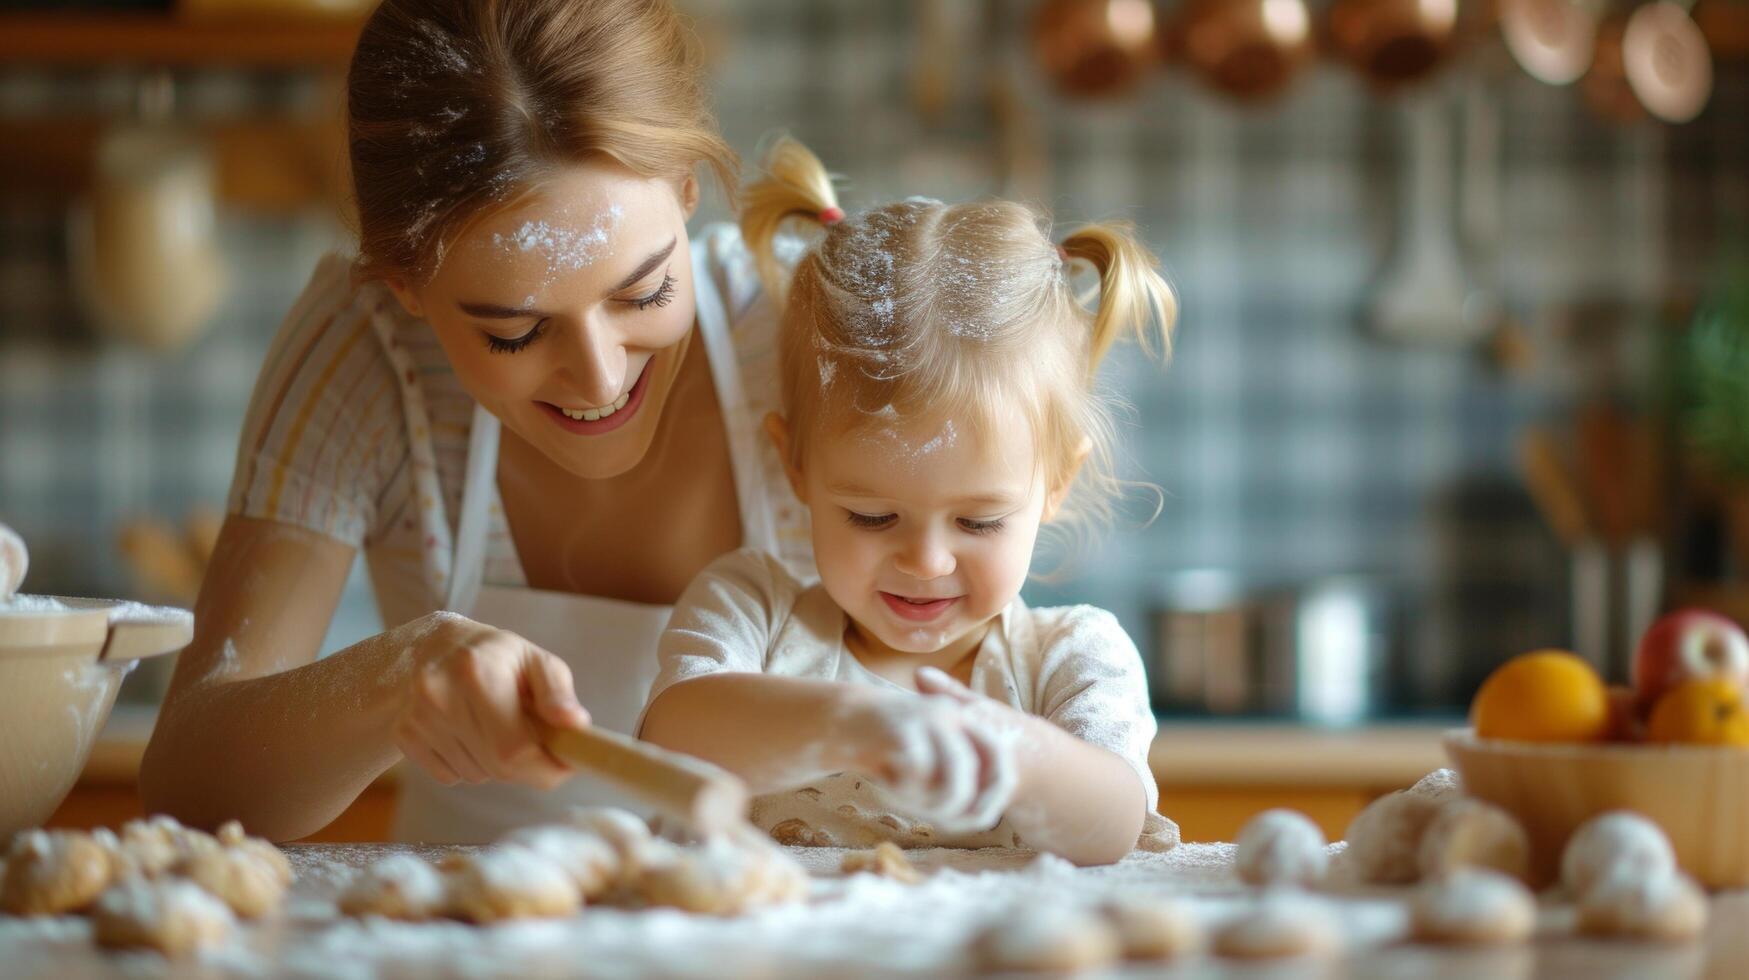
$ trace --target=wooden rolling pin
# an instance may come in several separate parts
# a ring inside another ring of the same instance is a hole
[[[744,781],[719,767],[693,757],[673,752],[622,734],[595,727],[580,730],[550,730],[546,738],[547,749],[558,758],[608,782],[666,816],[684,822],[702,835],[736,834],[746,825],[749,797]]]

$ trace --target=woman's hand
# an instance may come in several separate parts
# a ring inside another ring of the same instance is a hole
[[[403,754],[445,785],[503,780],[550,790],[574,772],[544,748],[543,726],[580,729],[589,725],[589,715],[576,699],[571,671],[561,659],[513,633],[441,611],[407,624],[409,669],[393,730],[396,744]]]
[[[848,725],[859,769],[884,784],[897,802],[950,833],[995,827],[1013,798],[1019,781],[1013,746],[1023,731],[1012,710],[973,693],[938,671],[919,671],[919,695],[879,691],[875,696],[856,699]]]

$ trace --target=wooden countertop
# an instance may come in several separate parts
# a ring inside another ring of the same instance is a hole
[[[1184,787],[1256,786],[1279,787],[1312,786],[1377,792],[1407,786],[1431,770],[1447,765],[1439,740],[1447,726],[1435,724],[1391,724],[1342,729],[1323,729],[1288,723],[1164,721],[1150,752],[1150,765],[1162,785]],[[81,778],[81,784],[132,785],[157,713],[150,706],[118,704],[95,744]],[[393,782],[393,769],[383,778]]]

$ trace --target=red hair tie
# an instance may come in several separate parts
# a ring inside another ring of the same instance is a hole
[[[831,225],[843,220],[845,216],[843,211],[839,208],[835,206],[831,206],[819,211],[818,218],[822,224]]]

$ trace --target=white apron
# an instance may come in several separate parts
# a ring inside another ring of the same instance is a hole
[[[565,660],[573,673],[579,699],[597,725],[631,735],[657,671],[656,648],[673,607],[522,587],[483,585],[488,510],[495,492],[500,422],[482,407],[475,407],[447,609],[519,635]],[[415,765],[405,765],[393,833],[396,840],[451,843],[490,841],[515,827],[562,818],[575,805],[609,804],[643,810],[602,782],[581,773],[551,792],[505,783],[445,787]],[[696,243],[692,255],[698,323],[724,419],[745,544],[776,553],[776,533],[757,456],[759,419],[751,418],[723,303],[703,261],[702,243]]]

